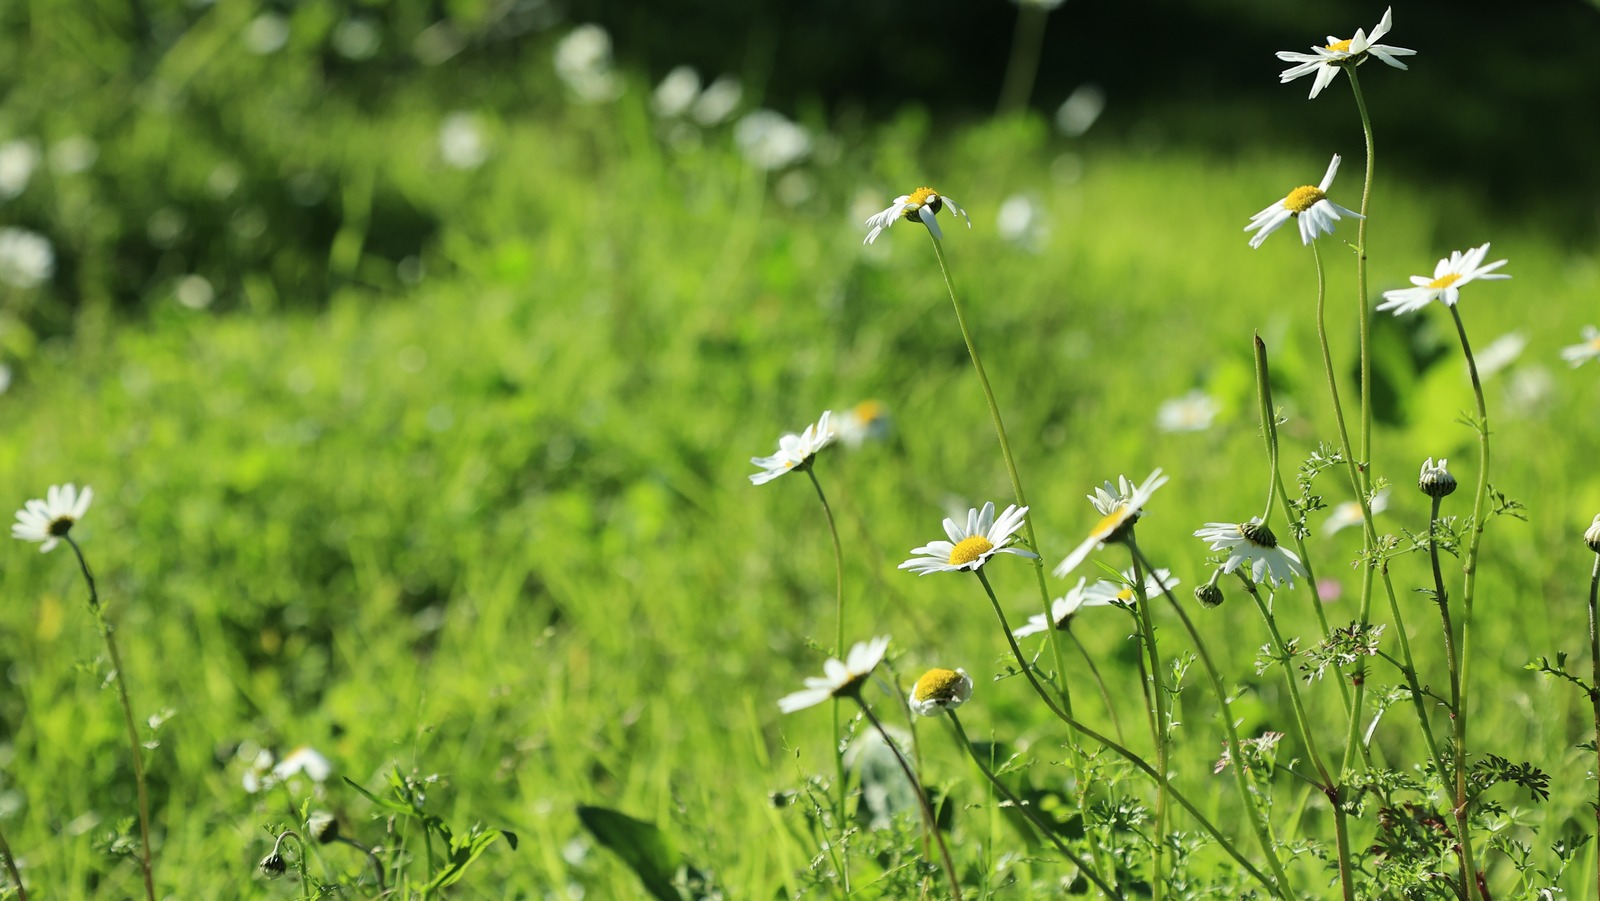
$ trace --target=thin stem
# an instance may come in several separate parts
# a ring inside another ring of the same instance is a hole
[[[1088,667],[1112,723],[1113,729],[1119,741],[1125,741],[1115,705],[1110,695],[1105,682],[1091,654],[1078,636],[1068,628],[1067,632],[1074,642]]]
[[[156,897],[153,886],[152,861],[149,821],[149,805],[140,743],[123,672],[123,668],[115,636],[115,629],[105,617],[92,572],[78,544],[69,534],[62,537],[74,551],[89,592],[89,605],[106,645],[121,708],[127,731],[136,783],[142,852],[140,860],[143,881],[148,901],[155,901]]]
[[[18,901],[27,901],[27,893],[21,877],[14,860],[14,856],[2,833],[0,833],[0,857],[3,861],[7,872],[12,882],[16,886]]]
[[[928,830],[933,834],[939,848],[942,863],[949,881],[954,901],[961,901],[960,882],[942,834],[939,830],[937,820],[920,781],[900,750],[871,709],[857,692],[854,697],[869,722],[873,725],[892,752],[917,796]]]
[[[959,326],[987,403],[997,434],[998,442],[1019,507],[1028,507],[1026,497],[996,399],[951,280],[940,240],[929,231],[930,236]],[[1062,706],[1069,714],[1072,708],[1064,666],[1064,659],[1056,629],[1049,629],[1048,633],[1056,670],[1060,675],[1057,685]],[[1052,600],[1045,580],[1043,560],[1041,556],[1033,561],[1037,582],[1043,605],[1043,611],[1047,624],[1053,622]],[[1040,550],[1035,533],[1032,517],[1025,517],[1023,521],[1028,547],[1036,553]]]
[[[1266,812],[1259,807],[1257,794],[1252,792],[1227,694],[1218,671],[1201,636],[1186,612],[1162,580],[1156,578],[1156,583],[1189,634],[1217,701],[1227,743],[1234,762],[1236,785],[1246,808],[1251,812],[1251,824],[1279,886],[1288,887],[1289,880],[1277,853],[1276,845],[1270,834],[1270,825]],[[1143,578],[1137,574],[1140,565],[1154,573],[1154,567],[1145,556],[1130,533],[1124,540],[1134,560],[1136,575],[1135,590],[1141,600],[1140,606],[1149,607]]]
[[[1286,885],[1272,880],[1246,859],[1235,846],[1201,811],[1169,782],[1165,773],[1159,771],[1141,757],[1121,744],[1085,725],[1063,710],[1039,681],[1017,644],[1001,607],[981,568],[975,571],[986,592],[1021,671],[1050,710],[1070,728],[1110,750],[1143,772],[1168,792],[1170,797],[1188,812],[1208,835],[1214,839],[1223,850],[1275,897],[1286,898]]]
[[[976,765],[999,794],[1026,818],[1043,837],[1052,843],[1063,856],[1077,865],[1080,871],[1103,892],[1107,898],[1120,897],[1119,892],[1107,883],[1089,866],[1085,865],[1060,839],[1053,828],[1042,821],[1032,807],[1014,794],[985,763],[971,742],[954,710],[949,708],[947,719],[960,742]]]
[[[333,840],[356,848],[368,858],[378,882],[379,896],[386,894],[387,888],[383,867],[375,852],[369,847],[353,839],[340,835]]]
[[[1048,14],[1048,10],[1039,4],[1023,2],[1019,4],[1018,16],[1012,42],[1011,51],[996,114],[1002,116],[1019,112],[1026,108],[1036,77]]]
[[[842,660],[845,656],[844,645],[843,560],[840,540],[836,523],[831,507],[815,473],[815,457],[803,466],[813,485],[827,519],[834,554],[836,577],[836,640],[833,655]],[[847,788],[848,784],[840,738],[841,734],[840,699],[834,698],[832,702],[832,747],[838,784],[835,817],[840,829],[844,829]],[[848,848],[845,853],[845,881],[848,886]]]
[[[1455,722],[1455,749],[1458,771],[1465,766],[1470,682],[1469,678],[1470,650],[1478,557],[1484,527],[1490,457],[1488,416],[1480,376],[1457,305],[1448,305],[1459,337],[1468,368],[1477,409],[1476,429],[1479,443],[1479,469],[1474,501],[1472,525],[1465,558],[1459,667],[1459,694]],[[1466,831],[1465,820],[1461,819],[1461,842],[1467,866],[1473,866],[1470,836]],[[1460,810],[1457,818],[1465,818],[1465,810]],[[1476,883],[1476,870],[1470,870]]]
[[[1463,721],[1462,715],[1458,657],[1447,592],[1442,574],[1437,538],[1442,497],[1432,496],[1429,529],[1429,554],[1435,589],[1435,598],[1440,614],[1450,682],[1450,713],[1454,734],[1454,749],[1455,803],[1453,811],[1459,833],[1465,834],[1468,826],[1466,819],[1466,777],[1461,728]],[[1461,864],[1463,885],[1469,885],[1472,874],[1468,872],[1466,856],[1462,854],[1459,859]]]
[[[1167,699],[1161,669],[1161,662],[1148,603],[1139,603],[1134,606],[1149,664],[1149,677],[1151,681],[1151,710],[1154,721],[1157,759],[1156,766],[1164,773],[1169,772],[1170,717],[1167,712]],[[1158,786],[1155,816],[1155,840],[1153,844],[1153,873],[1151,881],[1154,899],[1161,901],[1165,892],[1163,857],[1166,841],[1168,792]],[[1141,570],[1139,556],[1135,553],[1133,560],[1133,569],[1135,590],[1141,601],[1145,599],[1144,574]],[[1132,549],[1131,534],[1127,542]]]
[[[1362,483],[1363,490],[1370,486],[1370,474],[1367,463],[1371,458],[1372,406],[1371,399],[1370,314],[1367,301],[1367,277],[1368,273],[1367,236],[1369,217],[1369,204],[1374,176],[1375,156],[1373,130],[1355,68],[1346,69],[1363,127],[1366,161],[1361,210],[1362,218],[1358,221],[1357,300],[1360,342],[1360,385],[1361,395],[1360,468],[1365,477]]]
[[[1589,693],[1593,709],[1596,740],[1597,764],[1596,772],[1600,774],[1600,624],[1596,624],[1600,616],[1600,554],[1597,555],[1591,577],[1588,608],[1589,616],[1589,638],[1593,670],[1593,681]],[[1600,898],[1600,854],[1597,854],[1597,898]],[[1596,814],[1600,819],[1600,795],[1597,795]]]
[[[303,896],[307,899],[313,899],[306,863],[306,844],[301,836],[293,830],[286,830],[277,837],[271,856],[279,856],[281,852],[281,847],[285,840],[292,838],[299,848],[299,852],[297,856],[297,868],[300,874]]]

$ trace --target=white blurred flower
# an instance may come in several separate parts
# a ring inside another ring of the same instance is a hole
[[[724,121],[734,112],[742,98],[742,86],[739,80],[731,76],[723,75],[713,81],[694,102],[690,110],[690,115],[700,126],[711,127]]]
[[[838,438],[846,447],[856,448],[871,440],[880,440],[888,435],[890,420],[887,407],[878,401],[870,399],[861,402],[840,414],[835,421],[835,430]]]
[[[777,178],[773,187],[775,197],[784,205],[791,208],[801,207],[815,195],[816,185],[814,178],[804,169],[791,169]]]
[[[1006,553],[1037,559],[1037,554],[1022,548],[1008,546],[1022,527],[1028,508],[1009,505],[997,518],[994,502],[986,502],[982,509],[969,509],[964,528],[951,518],[944,519],[943,524],[948,540],[938,540],[912,550],[913,557],[901,563],[898,568],[922,575],[938,572],[978,571],[995,553]]]
[[[381,46],[382,38],[380,30],[369,20],[361,18],[344,19],[335,29],[332,36],[332,43],[335,51],[345,58],[355,61],[361,61],[369,59],[375,55]]]
[[[947,206],[953,214],[967,220],[967,226],[971,228],[970,216],[951,199],[938,193],[934,189],[924,186],[908,195],[901,195],[887,208],[867,219],[865,223],[871,228],[863,243],[872,244],[880,234],[902,218],[909,220],[915,219],[927,227],[935,239],[943,239],[942,231],[935,215]]]
[[[1335,177],[1342,158],[1335,153],[1321,182],[1315,186],[1307,185],[1296,188],[1283,199],[1253,215],[1245,231],[1260,229],[1249,241],[1251,248],[1258,248],[1268,236],[1291,219],[1297,219],[1303,245],[1308,245],[1319,235],[1333,233],[1335,222],[1344,216],[1360,219],[1362,215],[1330,201],[1326,193]]]
[[[1394,57],[1414,55],[1415,50],[1374,43],[1391,29],[1392,8],[1387,10],[1369,35],[1358,29],[1353,38],[1342,40],[1329,34],[1326,46],[1313,46],[1311,54],[1280,50],[1276,55],[1280,60],[1297,64],[1280,73],[1280,83],[1287,83],[1308,74],[1316,73],[1310,96],[1313,100],[1333,79],[1341,69],[1353,67],[1364,63],[1369,55],[1378,58],[1390,66],[1404,70],[1409,68]]]
[[[1130,569],[1122,572],[1120,581],[1100,580],[1084,591],[1085,606],[1101,606],[1119,603],[1129,605],[1137,603],[1140,595],[1133,589],[1136,582],[1134,572]],[[1171,591],[1181,583],[1167,568],[1160,568],[1144,576],[1144,597],[1154,598]]]
[[[206,309],[214,301],[215,291],[209,280],[199,274],[188,274],[179,279],[174,288],[174,298],[184,307],[195,310]]]
[[[75,484],[50,485],[45,499],[30,499],[15,515],[17,521],[12,526],[12,538],[20,540],[42,543],[40,552],[52,551],[85,514],[93,499],[93,489],[86,485],[80,494]]]
[[[252,794],[275,787],[302,773],[319,786],[332,775],[332,765],[324,756],[309,746],[300,746],[276,763],[273,753],[266,749],[261,749],[255,753],[242,778],[242,785],[245,791]]]
[[[1106,96],[1104,90],[1096,84],[1084,84],[1076,88],[1060,106],[1055,117],[1056,126],[1061,133],[1068,137],[1078,137],[1086,133],[1102,114],[1106,103]]]
[[[1361,505],[1355,499],[1338,503],[1325,519],[1322,530],[1325,535],[1332,535],[1350,526],[1361,526],[1364,521]],[[1371,513],[1375,516],[1387,510],[1390,491],[1387,487],[1375,492],[1370,500]],[[1441,459],[1440,466],[1445,463]]]
[[[13,371],[9,364],[0,363],[0,395],[8,391],[13,379]]]
[[[438,134],[438,146],[441,159],[448,165],[454,168],[468,170],[481,166],[488,158],[488,148],[475,116],[465,112],[454,112],[444,118]]]
[[[1229,523],[1213,522],[1194,532],[1195,536],[1210,543],[1210,551],[1228,551],[1229,555],[1222,567],[1222,573],[1230,573],[1244,565],[1254,581],[1269,580],[1274,588],[1283,582],[1293,587],[1293,577],[1306,575],[1300,560],[1296,554],[1278,545],[1275,535],[1258,517],[1243,523]]]
[[[44,236],[22,228],[0,228],[0,281],[24,289],[38,286],[54,276],[55,258],[51,244]]]
[[[1512,276],[1492,272],[1508,262],[1504,259],[1484,265],[1483,261],[1490,246],[1489,242],[1465,251],[1454,251],[1449,258],[1439,259],[1432,278],[1425,276],[1411,276],[1414,287],[1383,292],[1384,301],[1377,306],[1377,311],[1392,311],[1396,316],[1422,309],[1435,299],[1451,307],[1458,302],[1461,287],[1476,280],[1508,279]]]
[[[290,35],[289,22],[281,15],[269,12],[258,16],[249,23],[244,32],[244,39],[247,49],[258,55],[266,55],[276,52],[285,46]]]
[[[692,67],[681,65],[669,71],[654,91],[651,101],[652,110],[659,116],[666,118],[673,118],[683,115],[700,95],[701,81],[699,74]]]
[[[973,689],[973,681],[963,669],[931,668],[918,679],[909,695],[908,701],[911,710],[921,716],[934,716],[960,706],[970,699]]]
[[[555,50],[554,65],[558,75],[577,99],[585,103],[599,103],[616,99],[622,93],[623,84],[612,69],[612,41],[610,35],[599,25],[585,24],[577,27],[559,42]]]
[[[749,461],[764,471],[748,476],[753,485],[765,484],[792,470],[804,468],[820,450],[826,447],[836,437],[831,421],[831,411],[824,411],[815,424],[809,424],[801,434],[786,434],[780,437],[777,454],[767,457],[753,457]]]
[[[1593,324],[1583,326],[1581,331],[1582,343],[1567,346],[1562,349],[1561,356],[1571,366],[1575,368],[1600,355],[1600,331]]]
[[[1546,367],[1529,365],[1514,371],[1506,382],[1505,393],[1509,408],[1508,412],[1515,417],[1523,417],[1540,412],[1540,408],[1550,398],[1556,387],[1555,378]]]
[[[0,199],[11,199],[21,194],[27,187],[40,161],[40,154],[37,144],[29,139],[20,139],[7,142],[0,146]]]
[[[1475,360],[1481,379],[1486,380],[1507,367],[1518,359],[1529,342],[1523,333],[1515,331],[1501,336],[1488,344],[1476,353]]]
[[[1115,486],[1108,481],[1087,499],[1102,516],[1076,548],[1065,557],[1054,570],[1056,577],[1064,577],[1071,573],[1088,555],[1108,541],[1117,539],[1125,528],[1142,516],[1144,506],[1158,489],[1167,483],[1168,479],[1160,468],[1156,468],[1137,488],[1123,475]]]
[[[824,677],[805,677],[806,688],[783,697],[778,702],[781,712],[790,713],[814,706],[834,697],[858,696],[860,688],[885,655],[889,641],[889,636],[879,636],[868,642],[859,642],[853,645],[844,662],[831,658],[824,663]]]
[[[1163,401],[1158,407],[1157,426],[1160,430],[1168,433],[1203,431],[1210,427],[1219,411],[1218,403],[1202,389],[1194,389],[1179,397]]]
[[[66,138],[53,145],[49,152],[50,166],[59,174],[74,174],[84,172],[91,168],[98,158],[98,148],[95,142],[87,137],[80,135]]]
[[[762,109],[750,113],[741,118],[734,130],[734,141],[747,161],[758,169],[769,171],[785,168],[805,158],[811,150],[812,141],[808,130],[774,111]]]
[[[1002,238],[1035,253],[1050,231],[1044,206],[1029,196],[1015,193],[1005,199],[998,210],[996,226],[997,232]]]
[[[1047,631],[1052,625],[1059,630],[1067,629],[1071,618],[1082,608],[1093,606],[1105,606],[1110,602],[1104,601],[1090,601],[1086,594],[1086,579],[1080,578],[1078,584],[1063,596],[1052,601],[1051,607],[1050,624],[1042,613],[1031,616],[1027,624],[1014,630],[1013,637],[1020,638]]]

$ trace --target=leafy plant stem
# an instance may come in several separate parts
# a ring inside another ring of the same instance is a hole
[[[855,698],[864,715],[876,730],[893,753],[904,774],[912,786],[918,800],[928,830],[934,836],[940,852],[941,860],[950,884],[952,898],[956,901],[961,901],[960,881],[942,834],[939,829],[937,820],[922,784],[899,748],[888,734],[883,725],[858,693]]]
[[[815,457],[803,466],[815,489],[827,520],[834,554],[836,581],[836,622],[834,656],[843,659],[845,655],[844,644],[843,559],[837,526],[831,507],[820,483],[815,474]],[[837,697],[832,700],[832,747],[838,788],[835,800],[835,820],[840,829],[844,829],[847,802],[846,795],[848,784],[843,756],[840,707],[841,703]],[[848,849],[844,851],[846,866],[842,868],[845,882],[848,887]]]
[[[1167,712],[1167,693],[1164,686],[1161,663],[1154,627],[1144,590],[1145,578],[1140,566],[1139,556],[1135,550],[1133,561],[1135,591],[1141,602],[1135,605],[1136,614],[1149,667],[1151,711],[1154,722],[1157,761],[1156,766],[1164,773],[1169,772],[1170,718]],[[1152,843],[1153,865],[1151,884],[1155,901],[1161,901],[1165,894],[1165,877],[1163,854],[1166,845],[1168,793],[1163,785],[1158,787],[1155,815],[1155,839]],[[1134,547],[1131,532],[1127,540],[1130,549]]]

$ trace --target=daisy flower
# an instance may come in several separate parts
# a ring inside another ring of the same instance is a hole
[[[1022,526],[1028,508],[1010,505],[996,518],[994,502],[986,502],[982,509],[969,509],[964,529],[949,517],[942,521],[949,541],[935,541],[911,551],[915,556],[901,563],[898,568],[924,575],[936,572],[954,572],[966,569],[976,571],[996,553],[1007,553],[1036,559],[1038,555],[1021,548],[1007,546]]]
[[[1108,481],[1088,499],[1102,516],[1086,537],[1053,571],[1056,576],[1063,577],[1069,574],[1093,551],[1108,541],[1116,540],[1124,528],[1136,520],[1142,513],[1142,508],[1156,490],[1168,481],[1158,467],[1136,488],[1123,476],[1119,476],[1118,484],[1114,486]]]
[[[66,537],[72,528],[85,514],[93,498],[93,489],[86,485],[80,494],[72,482],[65,485],[54,485],[49,488],[45,499],[30,499],[16,514],[17,522],[12,525],[12,536],[18,540],[42,542],[40,552],[48,552],[54,549],[62,538]]]
[[[1581,331],[1583,343],[1568,346],[1562,349],[1561,355],[1574,369],[1587,361],[1600,355],[1600,330],[1592,325],[1585,325]]]
[[[872,244],[880,233],[892,226],[900,217],[909,220],[914,218],[926,225],[935,239],[942,239],[943,233],[934,215],[947,205],[952,213],[967,220],[968,227],[971,227],[970,217],[951,199],[938,193],[930,187],[920,187],[911,194],[897,197],[891,206],[867,219],[865,224],[872,227],[863,243]]]
[[[1374,43],[1391,29],[1392,8],[1386,10],[1382,18],[1369,35],[1358,28],[1353,38],[1343,40],[1331,35],[1327,36],[1327,45],[1313,46],[1311,54],[1280,50],[1276,55],[1282,61],[1297,64],[1280,73],[1280,83],[1287,83],[1309,74],[1316,73],[1310,96],[1313,100],[1333,79],[1341,69],[1353,67],[1364,63],[1369,56],[1378,58],[1388,65],[1403,70],[1409,68],[1394,57],[1415,55],[1415,50]]]
[[[818,451],[827,446],[835,438],[835,431],[831,421],[831,411],[824,411],[816,423],[809,426],[799,435],[787,434],[780,438],[778,452],[771,457],[753,457],[750,462],[764,471],[748,476],[753,485],[765,484],[794,469],[806,466]]]
[[[885,655],[889,641],[889,636],[879,636],[867,642],[859,642],[853,645],[844,662],[831,658],[824,663],[824,677],[807,677],[805,681],[806,689],[784,696],[778,702],[781,712],[790,713],[817,705],[831,698],[858,696],[860,688]]]
[[[1118,603],[1129,605],[1137,603],[1139,597],[1134,588],[1136,574],[1131,569],[1123,571],[1121,581],[1100,580],[1085,591],[1086,604],[1101,605],[1112,605]],[[1169,592],[1180,584],[1180,580],[1172,575],[1169,569],[1161,568],[1145,575],[1145,597],[1152,598]]]
[[[914,713],[923,716],[933,716],[960,706],[970,699],[973,688],[973,681],[963,669],[952,670],[940,668],[933,668],[924,673],[917,681],[909,696],[909,704]]]
[[[1348,527],[1362,525],[1364,520],[1361,505],[1356,501],[1352,500],[1337,504],[1323,523],[1323,534],[1332,535]],[[1370,500],[1371,513],[1375,516],[1388,508],[1389,491],[1386,487],[1373,494]]]
[[[1195,536],[1209,542],[1211,551],[1228,551],[1229,555],[1221,570],[1229,574],[1245,563],[1254,581],[1261,582],[1265,576],[1275,589],[1281,582],[1293,587],[1293,577],[1306,575],[1298,557],[1292,552],[1279,546],[1271,530],[1258,517],[1244,523],[1207,523],[1205,527],[1195,532]]]
[[[1454,306],[1459,300],[1460,287],[1475,280],[1509,279],[1509,275],[1492,272],[1508,262],[1504,259],[1484,265],[1483,261],[1491,244],[1486,244],[1464,251],[1454,251],[1449,258],[1441,259],[1436,266],[1432,278],[1425,276],[1411,276],[1414,287],[1383,292],[1384,301],[1377,306],[1377,311],[1391,311],[1397,316],[1421,309],[1434,300],[1438,300],[1449,306]]]
[[[1308,245],[1319,235],[1333,233],[1335,222],[1344,216],[1360,219],[1362,215],[1329,200],[1326,193],[1335,178],[1342,157],[1335,153],[1320,183],[1315,186],[1307,185],[1296,188],[1285,197],[1252,216],[1250,224],[1245,227],[1245,231],[1259,230],[1249,241],[1251,248],[1258,248],[1268,236],[1291,219],[1298,219],[1303,245]]]
[[[1080,578],[1077,585],[1062,597],[1054,599],[1051,606],[1050,622],[1048,624],[1044,614],[1036,614],[1031,617],[1026,625],[1013,630],[1013,637],[1021,638],[1047,631],[1052,626],[1058,630],[1067,630],[1070,620],[1082,608],[1109,605],[1109,601],[1088,598],[1085,589],[1087,579]]]
[[[834,426],[838,439],[848,447],[857,448],[871,440],[880,440],[888,435],[890,424],[889,409],[882,403],[876,400],[868,399],[857,404],[839,416]]]
[[[253,794],[280,784],[302,773],[319,785],[325,782],[332,774],[332,765],[324,756],[309,746],[301,746],[276,762],[273,752],[264,748],[257,751],[242,778],[242,785],[246,791]]]

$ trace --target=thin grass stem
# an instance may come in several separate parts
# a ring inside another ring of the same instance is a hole
[[[928,830],[933,834],[939,849],[942,863],[949,881],[954,901],[961,901],[960,881],[942,834],[939,830],[937,819],[921,783],[911,766],[871,709],[857,692],[854,697],[866,718],[878,732],[884,742],[890,749],[916,794]]]
[[[831,507],[815,473],[815,457],[803,466],[815,489],[826,518],[834,552],[836,583],[836,639],[832,656],[844,659],[844,633],[843,560],[841,544],[835,519]],[[840,738],[841,734],[840,699],[834,698],[831,705],[832,729],[832,748],[838,785],[835,816],[841,831],[844,827],[847,802],[846,795],[848,784]],[[846,849],[843,871],[848,886],[848,849]]]

